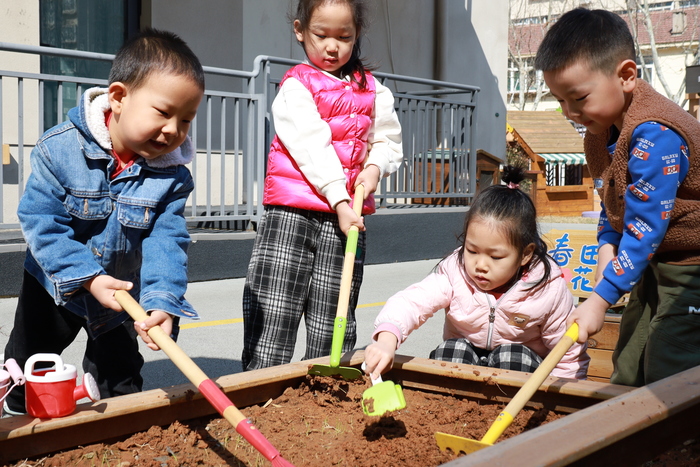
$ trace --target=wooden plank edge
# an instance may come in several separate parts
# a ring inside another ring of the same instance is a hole
[[[215,410],[203,396],[189,383],[166,388],[156,389],[79,405],[75,413],[66,417],[44,420],[25,415],[0,419],[0,462],[6,462],[63,450],[77,446],[121,437],[146,430],[152,426],[165,426],[177,420],[186,420],[214,414]],[[307,373],[310,360],[256,371],[224,376],[214,381],[237,406],[243,407],[263,402],[282,393],[285,388],[301,381]]]
[[[443,465],[447,467],[500,466],[516,465],[520,467],[578,465],[637,465],[652,458],[679,443],[700,433],[700,428],[696,422],[700,412],[700,365],[650,385],[635,389],[509,439],[497,443],[493,446],[459,458]]]
[[[395,373],[409,380],[411,372],[423,375],[446,376],[451,380],[461,380],[476,381],[490,385],[519,389],[530,377],[530,373],[454,363],[449,363],[416,357],[397,355],[395,359],[393,371],[387,374],[388,380]],[[606,384],[592,381],[560,378],[549,376],[540,388],[541,392],[571,395],[598,400],[606,400],[628,392],[634,388],[618,385]]]
[[[41,420],[23,416],[0,419],[0,462],[36,456],[96,442],[122,437],[156,426],[168,425],[176,420],[186,420],[214,414],[214,409],[191,384],[183,384],[79,405],[75,414],[57,419]],[[458,394],[504,402],[510,399],[528,378],[529,374],[518,372],[458,364],[443,366],[443,362],[407,356],[397,355],[393,368],[387,375],[387,379],[397,378],[403,382],[420,389],[450,394]],[[287,387],[294,386],[303,380],[311,364],[329,364],[328,356],[322,358],[219,377],[214,381],[239,409],[280,396]],[[549,378],[533,399],[533,404],[548,404],[556,397],[556,410],[570,412],[613,397],[630,390],[626,387],[584,381]],[[344,355],[340,366],[359,366],[364,359],[364,352],[355,350]]]

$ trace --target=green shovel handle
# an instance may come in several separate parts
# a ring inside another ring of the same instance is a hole
[[[347,318],[339,316],[335,318],[334,323],[330,361],[330,367],[337,367],[340,365],[340,361],[343,343],[346,330]]]
[[[345,255],[341,279],[341,283],[334,324],[331,347],[330,364],[331,367],[339,367],[341,355],[344,340],[347,322],[347,316],[354,265],[356,254],[359,234],[359,230],[356,226],[352,226],[348,232],[345,250]],[[359,184],[355,191],[355,195],[353,205],[353,209],[358,216],[360,216],[364,199],[364,186]]]

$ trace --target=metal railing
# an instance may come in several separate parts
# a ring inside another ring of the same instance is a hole
[[[199,152],[190,166],[196,187],[189,200],[186,215],[190,225],[241,230],[252,228],[262,215],[262,194],[267,152],[274,130],[270,115],[270,107],[283,73],[298,61],[277,57],[257,56],[252,72],[204,66],[206,75],[226,81],[225,90],[206,89],[203,101],[191,130],[191,137]],[[376,194],[380,207],[425,203],[428,198],[435,204],[467,204],[476,191],[476,118],[478,87],[454,83],[376,72],[375,76],[391,89],[395,96],[396,110],[402,125],[404,160],[398,171],[382,181]],[[88,87],[107,85],[106,80],[17,71],[0,71],[0,143],[3,149],[3,163],[0,168],[0,230],[18,228],[16,209],[30,171],[29,154],[39,136],[54,123],[65,120],[67,111]],[[31,57],[54,56],[75,59],[112,61],[113,55],[0,42],[0,51],[27,54]],[[38,59],[33,66],[39,68]]]

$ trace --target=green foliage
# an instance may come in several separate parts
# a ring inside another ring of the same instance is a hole
[[[514,143],[506,144],[506,164],[514,166],[520,166],[528,170],[530,165],[530,159],[520,145]],[[530,193],[532,186],[531,180],[525,179],[520,184],[520,189],[526,193]]]

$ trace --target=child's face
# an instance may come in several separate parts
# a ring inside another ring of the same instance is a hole
[[[302,32],[300,23],[297,19],[294,23],[295,34],[298,41],[302,43],[306,54],[311,63],[322,70],[339,77],[341,67],[345,65],[350,59],[358,33],[350,6],[343,2],[324,2],[313,11],[308,28]]]
[[[503,233],[494,223],[477,217],[469,222],[464,248],[464,266],[467,273],[482,291],[492,291],[510,282],[518,272],[521,266],[525,265],[531,260],[533,247],[529,245],[521,255]]]
[[[109,128],[114,150],[121,155],[135,154],[148,159],[152,159],[175,150],[184,142],[201,100],[203,92],[190,78],[172,73],[152,73],[143,85],[135,89],[121,83],[112,83],[109,88],[110,102],[113,113]]]
[[[584,125],[591,134],[599,134],[607,130],[613,125],[621,128],[625,112],[629,104],[630,94],[634,89],[636,82],[636,65],[632,60],[627,60],[620,64],[616,72],[611,74],[598,70],[593,70],[583,59],[560,69],[543,72],[544,78],[552,94],[559,102],[565,115],[574,122]]]

